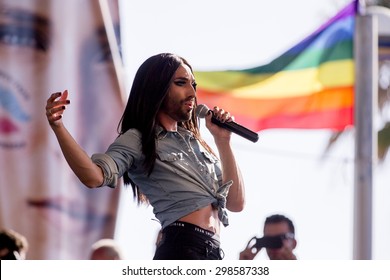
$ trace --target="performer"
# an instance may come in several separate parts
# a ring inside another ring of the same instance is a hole
[[[201,137],[195,110],[197,105],[196,94],[196,84],[191,65],[183,58],[171,53],[163,53],[151,57],[142,64],[136,73],[127,104],[118,127],[119,136],[108,148],[107,152],[95,154],[91,157],[84,152],[81,146],[77,144],[62,122],[63,113],[69,103],[68,91],[53,93],[47,101],[46,114],[49,123],[57,138],[67,162],[83,184],[90,188],[105,186],[113,187],[117,186],[118,179],[123,176],[125,184],[131,184],[138,202],[148,201],[153,207],[153,211],[162,226],[162,239],[157,248],[154,259],[222,259],[219,237],[221,224],[228,226],[227,210],[238,212],[243,209],[245,197],[243,180],[230,144],[231,132],[216,125],[211,122],[211,112],[206,118],[206,126],[212,135],[219,154],[219,158]],[[215,106],[212,112],[216,118],[222,122],[235,120],[227,111]]]

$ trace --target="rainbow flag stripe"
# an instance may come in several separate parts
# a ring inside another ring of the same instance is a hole
[[[356,2],[354,1],[305,39],[268,64],[249,69],[220,71],[195,71],[195,75],[198,85],[198,103],[204,103],[211,108],[217,105],[230,111],[235,117],[237,122],[253,130],[258,131],[269,128],[285,128],[326,129],[341,130],[353,123],[354,68],[353,55],[353,38],[356,9]]]

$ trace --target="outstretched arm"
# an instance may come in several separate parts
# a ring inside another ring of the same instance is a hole
[[[206,118],[206,126],[210,131],[214,138],[216,146],[218,150],[221,162],[223,183],[233,180],[233,183],[229,190],[226,207],[229,210],[235,212],[239,212],[243,210],[245,202],[245,191],[243,179],[240,170],[236,161],[230,144],[231,132],[223,128],[221,128],[211,122],[211,113]],[[222,121],[228,121],[233,120],[229,113],[220,108],[215,107],[213,111],[215,117]]]
[[[48,98],[46,106],[46,115],[49,123],[56,136],[64,156],[70,167],[81,182],[89,188],[93,188],[101,186],[103,183],[103,174],[101,168],[97,166],[75,140],[65,127],[62,121],[62,116],[68,104],[70,104],[70,100],[68,100],[68,92],[66,89],[63,93],[59,92],[54,93]]]

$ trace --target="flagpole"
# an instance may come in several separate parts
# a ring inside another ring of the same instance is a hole
[[[360,260],[367,260],[372,259],[372,193],[374,177],[374,164],[376,163],[377,147],[377,134],[374,128],[374,118],[377,106],[378,76],[378,38],[377,19],[375,15],[367,15],[364,4],[356,17],[354,52],[355,52],[355,109],[354,113],[355,121],[355,161],[354,184],[354,217],[353,259]]]
[[[120,55],[119,44],[115,33],[114,24],[110,13],[110,9],[107,0],[99,0],[99,5],[103,20],[104,25],[108,40],[109,46],[113,60],[115,70],[120,92],[121,98],[124,103],[125,103],[127,99],[126,90],[126,86],[124,69],[122,59]]]

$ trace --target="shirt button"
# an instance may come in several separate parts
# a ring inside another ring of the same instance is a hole
[[[188,148],[188,152],[191,152],[193,150],[189,149]]]

